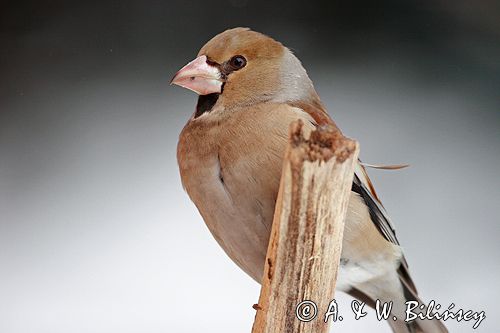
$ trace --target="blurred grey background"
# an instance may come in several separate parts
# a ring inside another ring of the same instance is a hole
[[[175,155],[178,133],[195,108],[196,95],[168,84],[175,71],[193,58],[206,40],[229,27],[247,26],[272,36],[293,49],[308,70],[323,101],[345,133],[361,142],[363,160],[370,163],[411,163],[411,168],[395,172],[371,170],[371,175],[397,230],[422,298],[448,306],[452,301],[460,308],[486,311],[487,318],[477,332],[498,332],[500,259],[499,195],[500,135],[500,20],[499,1],[372,1],[277,2],[237,0],[223,1],[7,1],[0,4],[0,333],[250,332],[255,312],[250,306],[258,301],[259,286],[236,267],[216,244],[180,184]],[[338,298],[345,321],[335,324],[336,332],[388,332],[388,324],[376,320],[374,313],[356,323],[350,311],[350,298],[339,292]],[[470,332],[473,322],[446,322],[451,332]]]

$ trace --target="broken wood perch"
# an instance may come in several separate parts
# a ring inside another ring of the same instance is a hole
[[[257,310],[252,333],[327,333],[331,317],[325,324],[324,316],[334,295],[341,250],[344,225],[355,166],[359,150],[357,142],[345,137],[335,127],[322,127],[314,131],[306,139],[301,120],[291,124],[289,144],[285,154],[281,180],[266,259],[259,302],[253,308]],[[316,303],[318,311],[315,319],[308,322],[300,321],[296,316],[297,305],[306,299]]]

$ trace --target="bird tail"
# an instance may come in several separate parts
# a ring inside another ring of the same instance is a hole
[[[407,323],[403,321],[388,321],[394,333],[448,333],[447,329],[441,321],[437,319],[416,319]],[[400,279],[406,301],[417,301],[419,306],[423,304],[426,306],[422,309],[418,308],[418,311],[416,308],[412,311],[426,313],[427,311],[427,306],[418,296],[411,280],[407,281],[405,274],[400,274]]]
[[[417,294],[415,286],[409,274],[405,260],[398,270],[399,279],[403,290],[403,295],[401,295],[401,301],[396,310],[396,313],[391,313],[399,318],[399,320],[386,320],[394,333],[448,333],[447,329],[442,322],[436,319],[428,320],[422,320],[418,319],[407,323],[403,319],[404,317],[402,312],[404,307],[403,302],[406,301],[416,301],[419,305],[424,304]],[[376,307],[375,302],[373,297],[368,296],[368,294],[356,288],[352,288],[347,292],[352,296],[360,300],[373,309]],[[427,311],[427,305],[422,309],[417,310],[424,313]],[[415,308],[413,311],[418,312]]]

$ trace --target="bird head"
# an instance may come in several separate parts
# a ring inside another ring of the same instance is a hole
[[[217,103],[221,103],[226,110],[238,106],[246,106],[262,102],[269,101],[281,103],[300,100],[317,98],[312,83],[300,62],[289,49],[273,39],[265,35],[246,28],[234,28],[223,32],[217,35],[205,44],[200,50],[197,57],[177,72],[171,83],[191,90],[202,96],[216,96]]]

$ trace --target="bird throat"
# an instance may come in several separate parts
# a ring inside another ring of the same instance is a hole
[[[197,102],[195,115],[194,117],[195,119],[207,112],[210,112],[213,107],[217,101],[219,97],[220,93],[211,93],[213,94],[204,95],[200,95]]]

